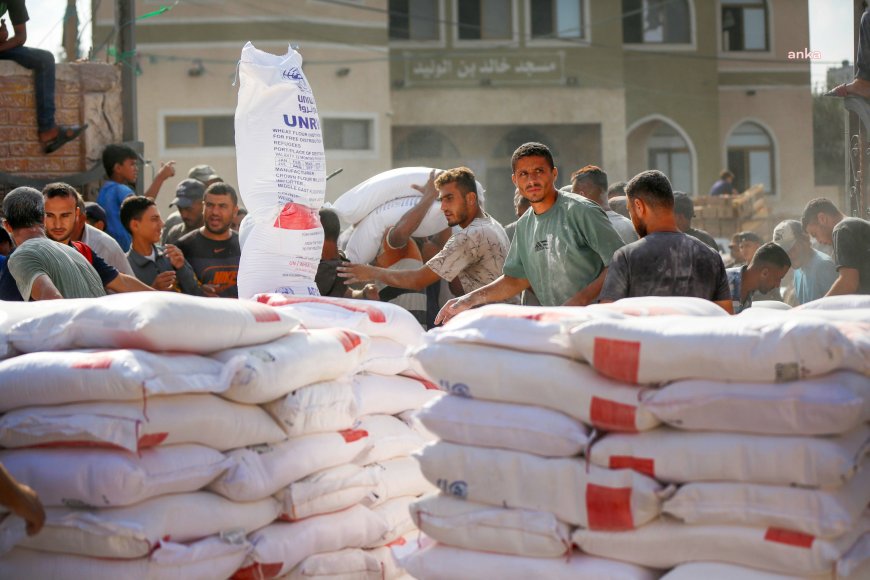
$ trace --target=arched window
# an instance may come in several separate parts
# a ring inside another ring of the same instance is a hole
[[[668,176],[674,190],[691,193],[693,189],[692,161],[691,152],[687,142],[673,127],[666,123],[660,122],[650,135],[647,141],[648,165],[650,169],[656,169]]]
[[[721,4],[722,44],[722,51],[769,51],[768,16],[768,9],[766,0],[720,0]]]
[[[692,27],[690,7],[687,0],[623,0],[623,41],[627,44],[689,44],[693,41],[691,31]]]
[[[734,185],[739,192],[757,184],[763,184],[766,193],[771,194],[775,193],[774,150],[772,140],[766,130],[756,123],[747,121],[738,126],[731,134],[726,144],[728,168],[735,176]]]
[[[417,130],[411,133],[395,147],[394,156],[395,160],[403,160],[429,158],[459,157],[460,153],[456,146],[445,136],[439,131],[427,128]]]

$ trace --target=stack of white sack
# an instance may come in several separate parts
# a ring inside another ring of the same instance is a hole
[[[664,323],[650,319],[588,320],[569,332],[575,351],[608,378],[653,387],[642,391],[640,408],[666,425],[641,433],[609,433],[591,445],[587,455],[591,465],[610,468],[627,467],[677,489],[662,504],[662,518],[636,530],[618,533],[580,528],[573,533],[574,544],[586,553],[662,569],[677,567],[668,577],[762,577],[773,574],[804,578],[866,578],[870,572],[870,465],[870,437],[870,299],[853,297],[842,299],[824,299],[793,311],[755,310],[724,319],[672,317]]]
[[[624,320],[630,317],[670,315],[676,312],[727,316],[720,308],[708,302],[648,299],[592,308],[535,308],[495,304],[459,315],[442,328],[428,332],[426,344],[413,353],[423,372],[451,394],[426,406],[417,416],[425,427],[440,438],[417,455],[426,478],[439,487],[442,494],[425,498],[411,507],[422,532],[438,543],[410,556],[403,562],[412,575],[425,580],[447,578],[655,578],[659,574],[645,567],[571,552],[571,531],[579,528],[618,533],[642,527],[659,516],[666,489],[652,478],[625,468],[590,465],[583,455],[596,429],[632,433],[654,429],[660,422],[639,406],[640,388],[600,376],[589,364],[572,359],[567,330],[589,319]]]
[[[249,369],[250,381],[242,387],[228,389],[223,396],[240,402],[260,404],[280,424],[289,439],[278,443],[230,451],[234,465],[209,488],[233,501],[253,501],[274,496],[279,501],[279,520],[249,536],[254,549],[236,578],[314,577],[397,578],[403,574],[392,553],[415,548],[417,531],[407,506],[431,488],[411,454],[425,444],[424,436],[401,418],[442,394],[435,386],[408,373],[409,361],[404,345],[419,345],[424,332],[410,313],[394,305],[375,302],[272,294],[256,296],[257,300],[301,321],[308,334],[297,333],[269,345],[230,350],[213,356],[221,361],[243,356],[258,362]],[[332,340],[332,346],[313,344]]]
[[[246,299],[259,292],[280,292],[317,296],[319,292],[314,281],[321,254],[323,235],[318,213],[325,196],[326,163],[319,118],[313,93],[303,72],[301,55],[290,47],[285,55],[274,55],[258,50],[249,41],[242,50],[238,69],[239,91],[235,119],[235,136],[240,195],[248,211],[239,232],[242,251],[238,275],[239,296]]]
[[[406,167],[394,169],[375,175],[341,195],[331,207],[344,222],[354,226],[347,239],[345,251],[350,261],[358,263],[369,263],[376,257],[385,231],[398,222],[401,217],[418,203],[422,194],[413,185],[423,186],[434,169],[426,167]],[[448,228],[447,222],[437,203],[433,203],[417,230],[412,234],[416,237],[427,237]],[[485,190],[482,185],[477,181],[477,192],[483,202]]]
[[[25,536],[23,520],[7,513],[0,523],[0,578],[228,578],[241,566],[252,548],[246,536],[274,520],[279,512],[279,502],[270,496],[247,502],[235,502],[203,490],[234,464],[222,452],[247,445],[279,442],[287,437],[278,424],[259,406],[232,402],[220,397],[246,378],[252,361],[240,356],[221,361],[205,356],[213,351],[280,341],[300,326],[297,318],[266,305],[227,299],[210,299],[163,293],[118,294],[98,299],[57,300],[41,312],[18,303],[0,303],[0,318],[10,322],[0,329],[9,354],[22,353],[0,361],[0,462],[17,480],[35,489],[46,509],[47,521],[38,536]]]

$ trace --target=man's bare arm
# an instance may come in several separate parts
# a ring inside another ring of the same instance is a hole
[[[118,293],[142,291],[154,291],[155,289],[145,284],[136,278],[122,273],[119,273],[117,277],[108,284],[107,283],[106,288]]]
[[[405,247],[414,232],[420,225],[437,197],[438,193],[434,183],[436,176],[436,171],[434,168],[430,173],[428,181],[423,186],[415,185],[412,187],[423,194],[418,203],[401,217],[394,227],[389,230],[387,234],[387,243],[393,248],[401,248]]]
[[[825,296],[832,296],[850,294],[856,293],[859,287],[860,275],[858,270],[854,268],[849,268],[841,267],[838,271],[838,277],[833,284]]]
[[[415,290],[420,290],[440,280],[439,276],[427,266],[423,266],[415,270],[394,270],[359,264],[346,264],[337,267],[338,276],[345,279],[346,284],[353,284],[371,281],[378,281],[391,287]]]
[[[31,299],[36,301],[43,300],[62,299],[64,298],[47,274],[40,274],[35,279],[31,288]]]
[[[562,305],[566,306],[586,306],[593,303],[597,298],[601,292],[608,269],[606,266],[597,278],[584,288],[578,292]]]
[[[446,303],[439,312],[435,320],[436,325],[448,322],[453,317],[463,311],[485,304],[504,301],[516,295],[531,286],[526,278],[518,278],[502,275],[496,280],[461,297],[452,299]]]

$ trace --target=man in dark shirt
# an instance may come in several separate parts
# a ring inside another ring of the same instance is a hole
[[[715,251],[719,251],[718,245],[712,236],[704,230],[696,229],[691,227],[692,221],[695,214],[694,203],[691,197],[687,194],[683,192],[678,191],[674,193],[674,210],[676,225],[680,231],[701,241]]]
[[[702,242],[679,231],[674,214],[674,197],[669,180],[662,172],[652,170],[640,173],[626,185],[629,213],[641,240],[624,246],[615,252],[600,295],[600,302],[612,302],[621,298],[643,296],[688,296],[706,299],[714,302],[731,314],[732,308],[727,277],[721,256]]]
[[[720,179],[713,184],[709,193],[710,196],[729,195],[734,195],[738,194],[733,184],[734,178],[735,177],[733,173],[727,170],[723,170],[720,174]]]
[[[849,294],[870,294],[870,222],[859,218],[845,217],[829,199],[818,198],[809,202],[805,209],[801,220],[804,230],[820,243],[834,245],[834,261],[837,267],[838,276],[826,296]]]
[[[230,229],[237,210],[238,197],[234,189],[226,183],[219,182],[211,185],[205,192],[203,203],[203,217],[204,225],[182,237],[177,244],[196,274],[206,295],[233,298],[238,298],[237,277],[241,253],[238,233]]]

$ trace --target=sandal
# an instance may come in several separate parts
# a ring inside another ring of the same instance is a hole
[[[77,138],[88,126],[88,123],[83,125],[63,126],[58,126],[58,134],[52,141],[43,142],[44,153],[48,154],[53,153],[67,143]]]

